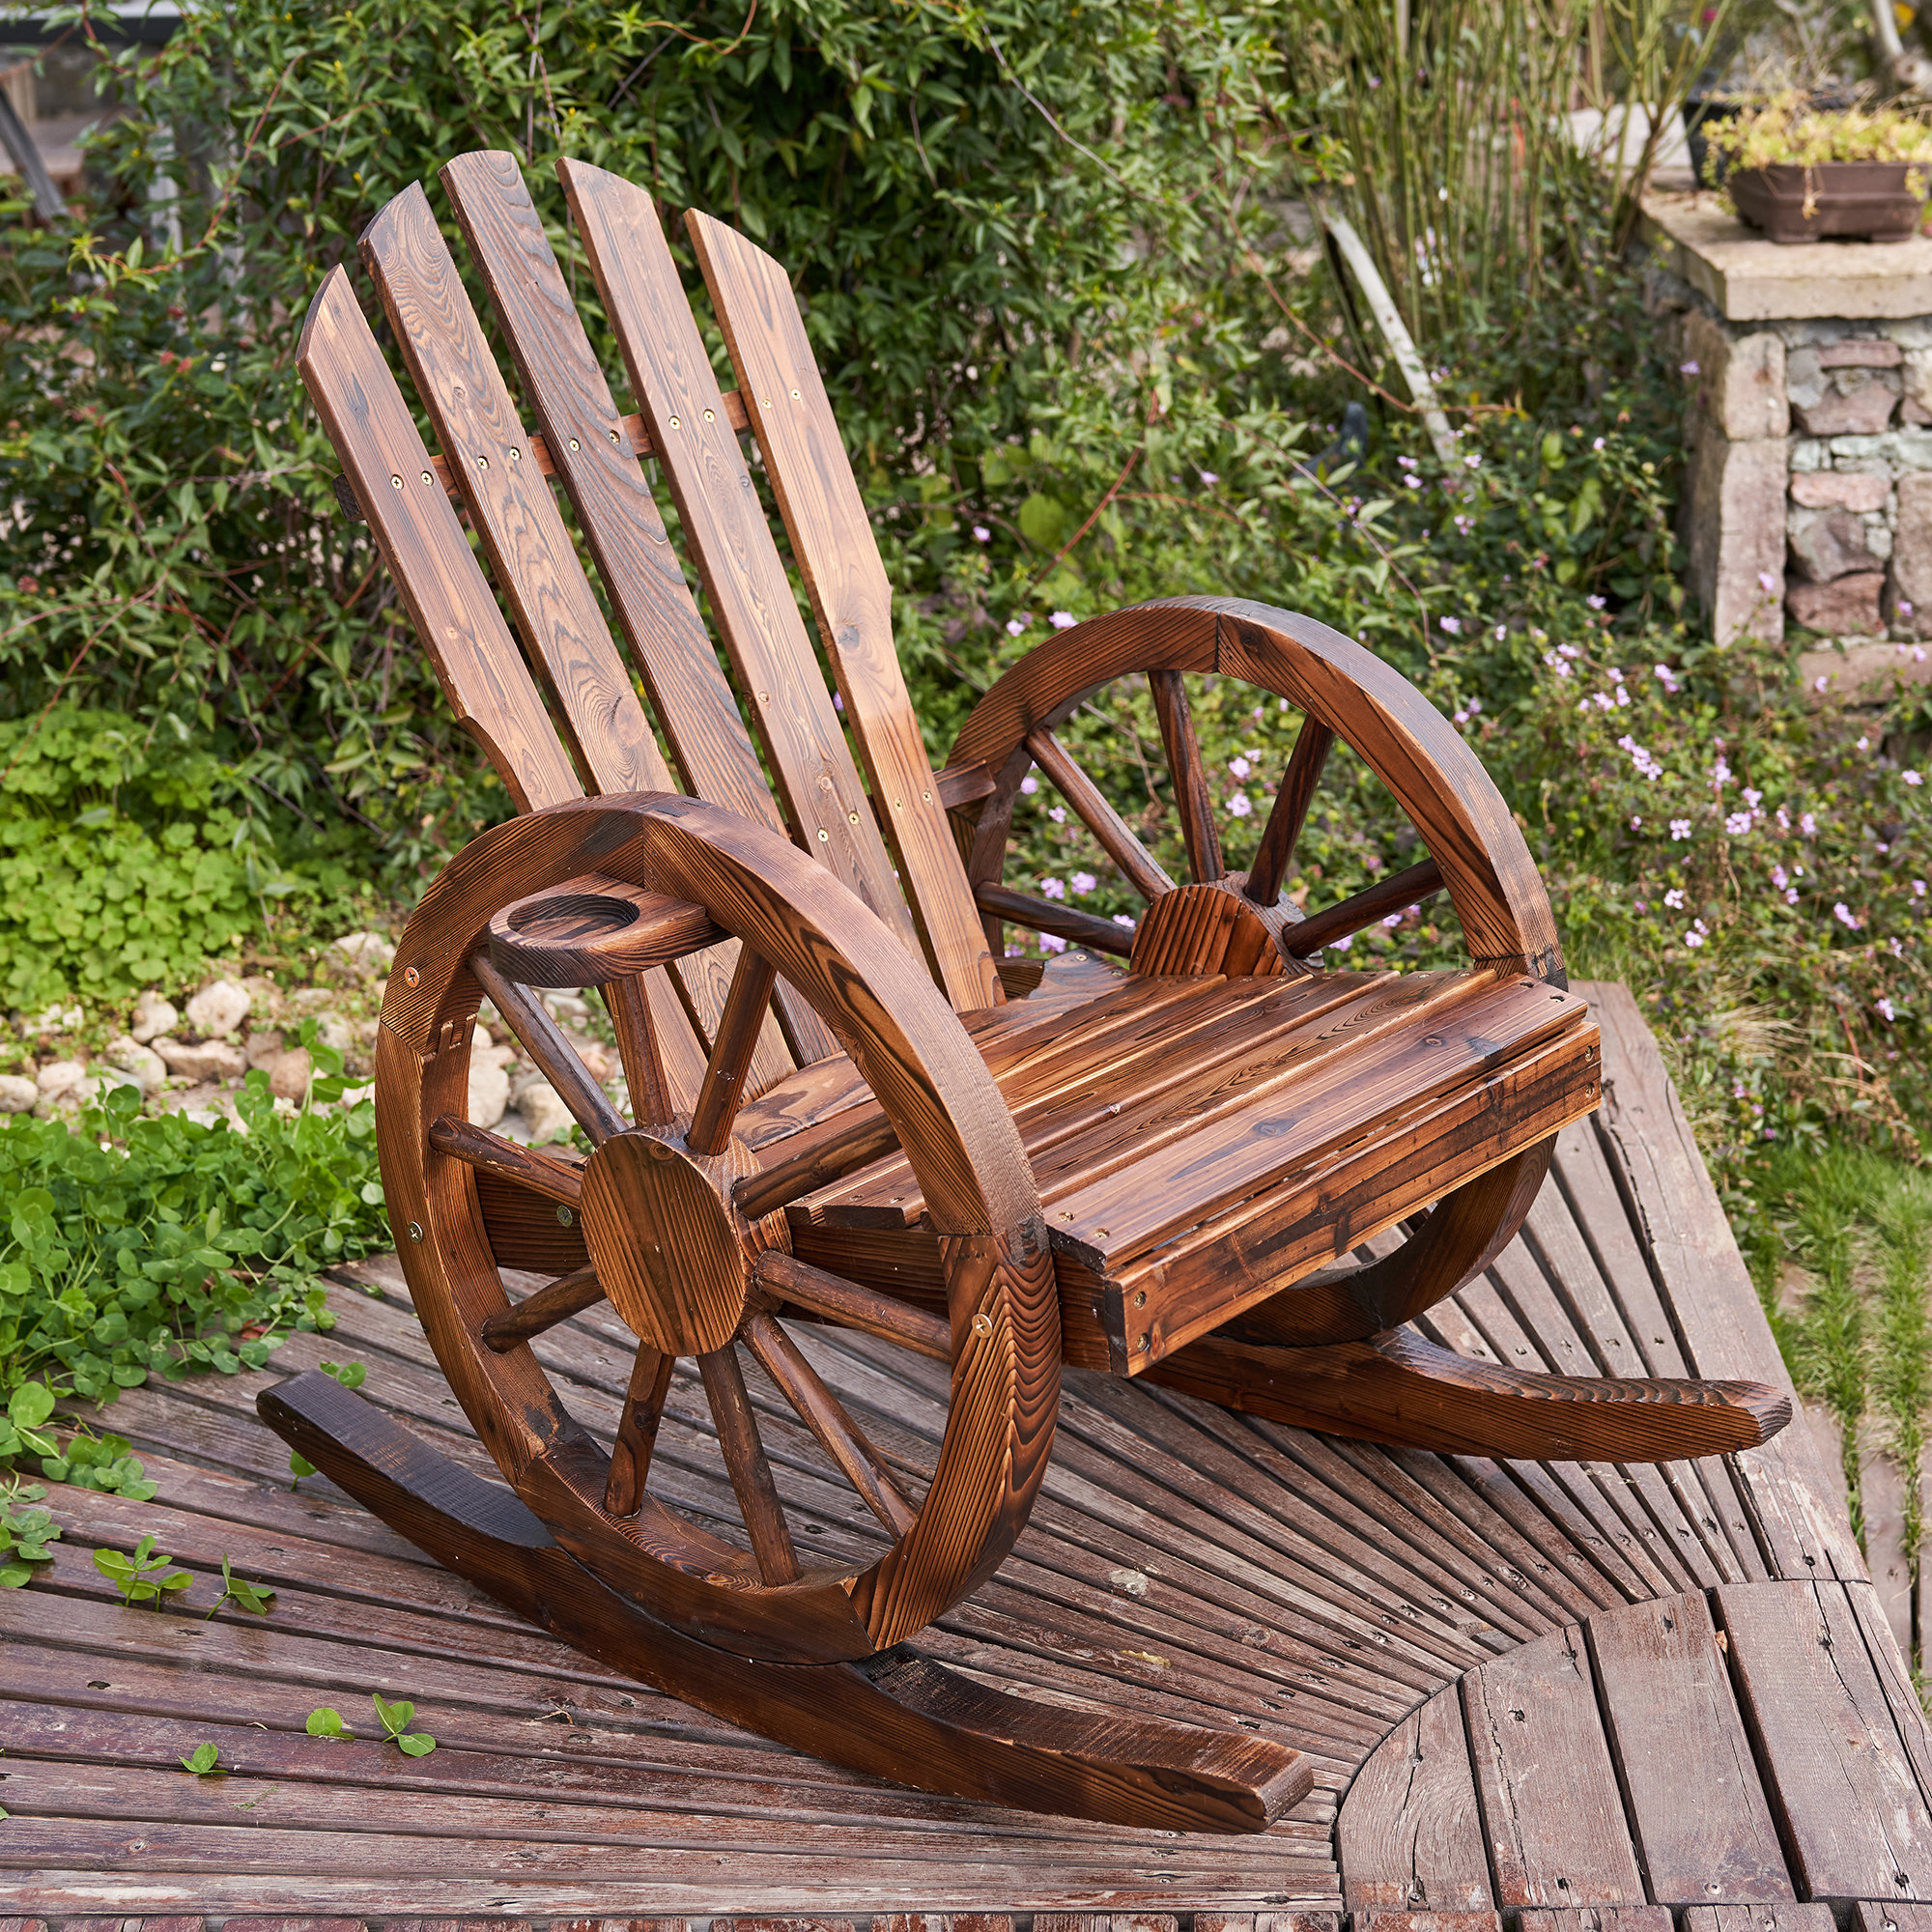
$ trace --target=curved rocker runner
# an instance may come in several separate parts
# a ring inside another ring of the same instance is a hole
[[[1548,901],[1516,824],[1467,745],[1399,674],[1321,624],[1260,605],[1184,598],[1079,624],[1026,656],[977,705],[942,773],[928,764],[893,645],[890,589],[787,278],[769,257],[701,213],[685,221],[741,386],[721,394],[649,196],[596,168],[558,166],[639,412],[619,414],[513,159],[486,153],[452,161],[442,179],[516,363],[522,409],[497,365],[420,187],[388,204],[361,251],[443,454],[431,457],[340,267],[311,306],[300,369],[346,469],[337,493],[370,526],[452,706],[502,774],[520,812],[453,861],[410,920],[383,1007],[376,1097],[384,1180],[410,1287],[439,1362],[509,1491],[459,1471],[326,1378],[302,1377],[261,1399],[262,1415],[323,1470],[427,1550],[605,1662],[767,1735],[930,1790],[1171,1830],[1262,1831],[1310,1788],[1309,1764],[1284,1741],[1036,1704],[989,1690],[907,1647],[997,1569],[1025,1526],[1050,1459],[1063,1364],[1168,1385],[1272,1420],[1452,1453],[1644,1462],[1755,1445],[1788,1419],[1783,1398],[1759,1384],[1554,1378],[1463,1360],[1404,1326],[1491,1264],[1525,1220],[1559,1133],[1599,1102],[1598,1031],[1566,984]],[[1190,710],[1189,678],[1244,681],[1300,716],[1299,732],[1245,870],[1227,865]],[[1339,750],[1395,798],[1426,857],[1305,918],[1281,893],[1323,773]],[[1132,933],[1004,882],[1014,800],[1037,769],[1148,905]],[[1166,760],[1148,818],[1175,814],[1190,876],[1175,880],[1057,733],[1076,709],[1145,678]],[[526,1149],[466,1118],[469,1042],[485,998],[575,1116],[588,1149]],[[1373,921],[1444,893],[1468,952],[1458,969],[1396,974],[1311,963]],[[590,1310],[633,1338],[627,1389],[610,1416],[572,1416],[545,1367],[551,1330]],[[540,1000],[542,987],[599,988],[623,1060],[629,1119],[582,1065]],[[843,702],[836,712],[739,440],[753,437]],[[666,481],[731,669],[727,679],[670,544],[640,457]],[[1039,973],[1005,956],[1009,923],[1078,944]],[[930,1401],[915,1415],[889,1393],[911,1378]],[[627,664],[576,548],[594,562]]]

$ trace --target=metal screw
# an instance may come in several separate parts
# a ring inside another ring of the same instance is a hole
[[[855,825],[859,822],[859,815],[856,811],[848,812],[849,822]]]
[[[818,839],[822,842],[829,842],[829,832],[823,828],[819,828],[817,834]]]
[[[679,418],[673,415],[668,418],[668,427],[673,430],[680,428]]]
[[[425,485],[433,484],[434,479],[431,471],[425,469],[421,474],[421,479]]]
[[[769,411],[772,406],[769,398],[761,399],[760,407]]]
[[[1151,1334],[1144,1333],[1138,1338],[1137,1351],[1147,1351],[1151,1345]]]
[[[704,419],[708,422],[715,421],[715,414],[713,411],[707,408],[704,412]]]
[[[476,459],[476,465],[480,470],[487,470],[490,466],[488,457],[479,455]]]
[[[404,977],[406,985],[412,988],[419,984],[421,976],[418,968],[412,965],[405,969]]]
[[[1147,1293],[1144,1290],[1136,1293],[1133,1305],[1137,1308],[1145,1306],[1147,1298]]]
[[[790,392],[792,399],[796,400],[800,398],[800,390],[794,387]]]
[[[575,438],[568,439],[568,448],[573,451],[578,451],[581,447],[579,440]]]
[[[993,1327],[992,1319],[982,1311],[974,1316],[971,1323],[974,1333],[983,1338],[991,1334]]]
[[[620,440],[617,430],[611,430],[607,432],[609,440],[613,444],[619,443]]]
[[[412,1241],[420,1242],[423,1238],[423,1230],[420,1224],[412,1220],[407,1223],[407,1233]]]
[[[393,488],[399,491],[404,487],[403,478],[398,474],[391,476],[391,483]]]
[[[509,452],[509,458],[511,462],[516,462],[520,461],[521,453],[519,448],[512,447]]]
[[[559,1205],[555,1210],[555,1217],[558,1224],[566,1228],[573,1226],[575,1219],[573,1212],[568,1207]]]

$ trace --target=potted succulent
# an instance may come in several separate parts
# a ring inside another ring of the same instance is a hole
[[[1820,110],[1794,90],[1706,129],[1709,146],[1724,159],[1723,195],[1741,217],[1779,243],[1810,242],[1828,237],[1897,242],[1917,234],[1932,181],[1932,130],[1919,115],[1897,108]]]

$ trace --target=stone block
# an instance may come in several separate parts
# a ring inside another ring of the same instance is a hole
[[[1747,633],[1774,642],[1782,637],[1787,484],[1785,441],[1779,438],[1732,442],[1707,420],[1691,454],[1680,505],[1680,530],[1690,554],[1690,582],[1720,642]]]
[[[1895,367],[1901,362],[1903,352],[1898,342],[1882,338],[1850,338],[1820,346],[1818,353],[1821,367],[1828,369],[1846,367]]]
[[[1793,393],[1790,412],[1801,429],[1809,435],[1833,437],[1873,435],[1886,429],[1898,397],[1898,380],[1883,381],[1864,369],[1837,371],[1815,402],[1803,402]],[[1846,377],[1865,379],[1847,384]]]
[[[1901,402],[1899,408],[1899,421],[1904,424],[1917,427],[1932,425],[1932,410],[1908,394]]]
[[[1844,509],[1800,510],[1791,515],[1788,533],[1791,554],[1801,577],[1813,583],[1826,583],[1857,572],[1874,570],[1881,561],[1867,545],[1865,529],[1859,517]]]
[[[1916,644],[1871,641],[1804,651],[1797,657],[1797,672],[1803,687],[1815,702],[1832,696],[1852,703],[1872,703],[1889,698],[1901,683],[1914,686],[1932,684],[1932,651]]]
[[[1785,600],[1792,618],[1809,631],[1828,637],[1874,637],[1881,632],[1880,595],[1886,580],[1883,571],[1872,571],[1839,578],[1826,583],[1804,582],[1792,584]]]
[[[1785,436],[1791,424],[1785,394],[1785,347],[1778,335],[1765,330],[1738,336],[1698,309],[1685,316],[1683,334],[1684,358],[1698,364],[1698,403],[1733,441]]]
[[[1932,472],[1918,472],[1900,477],[1897,486],[1897,510],[1888,603],[1893,630],[1913,638],[1932,637]]]
[[[1932,349],[1932,317],[1922,316],[1888,322],[1882,325],[1882,332],[1907,352],[1918,350]]]
[[[1816,509],[1839,509],[1861,514],[1883,509],[1890,492],[1889,478],[1878,473],[1819,470],[1793,475],[1790,488],[1793,501],[1802,507]]]

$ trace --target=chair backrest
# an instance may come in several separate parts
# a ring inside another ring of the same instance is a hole
[[[446,461],[431,459],[340,266],[310,306],[299,369],[454,711],[497,766],[520,811],[592,792],[683,789],[784,831],[832,869],[927,963],[957,1009],[998,1000],[992,960],[894,649],[889,583],[786,275],[773,260],[724,225],[693,213],[686,220],[741,386],[728,403],[720,390],[656,213],[646,192],[610,173],[565,160],[558,167],[642,416],[620,416],[513,156],[491,153],[458,157],[441,175],[513,358],[533,436],[494,358],[422,189],[414,185],[381,210],[362,238],[363,256]],[[736,420],[755,437],[871,788],[863,784],[740,443]],[[783,988],[754,1065],[754,1088],[837,1049],[817,1018]],[[733,672],[721,668],[639,457],[659,461]],[[545,473],[560,481],[670,753],[667,763]],[[711,1030],[728,980],[729,957],[687,963],[684,1004]],[[449,500],[444,476],[460,497],[529,662],[527,667]],[[681,1005],[658,995],[652,1010],[668,1020]]]

